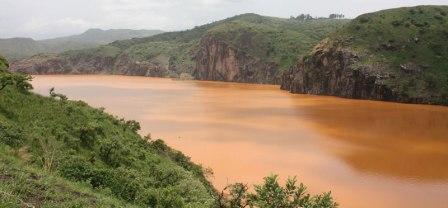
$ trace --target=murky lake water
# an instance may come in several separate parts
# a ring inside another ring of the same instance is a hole
[[[439,208],[448,208],[448,107],[403,104],[354,100],[319,96],[295,95],[279,90],[279,86],[191,81],[176,81],[156,78],[113,76],[35,76],[33,83],[36,92],[47,95],[50,87],[56,87],[56,91],[68,95],[70,99],[81,99],[96,107],[105,107],[107,111],[116,115],[142,122],[142,134],[151,133],[153,138],[163,138],[168,144],[190,156],[192,160],[214,170],[213,182],[219,188],[233,182],[260,183],[264,176],[276,173],[284,177],[295,175],[308,186],[311,192],[318,193],[330,190],[342,207],[355,208],[399,207],[414,208],[428,207]]]

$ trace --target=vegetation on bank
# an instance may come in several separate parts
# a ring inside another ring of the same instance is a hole
[[[267,177],[264,184],[255,187],[255,193],[249,193],[246,185],[240,184],[231,185],[221,192],[217,192],[206,178],[207,172],[202,167],[191,162],[189,158],[164,144],[163,140],[154,140],[148,136],[143,138],[137,132],[140,128],[139,122],[120,119],[106,113],[101,109],[92,108],[82,101],[69,101],[66,96],[55,92],[54,88],[50,89],[48,98],[27,91],[33,87],[27,82],[30,76],[7,72],[8,63],[0,57],[0,85],[4,82],[6,77],[21,77],[24,83],[11,82],[0,91],[0,207],[151,207],[170,208],[189,207],[193,208],[208,207],[230,208],[247,207],[273,208],[281,207],[332,208],[337,207],[329,193],[313,196],[307,194],[304,186],[296,183],[295,179],[289,179],[284,188],[280,185],[276,176]]]
[[[338,47],[353,51],[359,56],[358,67],[367,66],[387,76],[381,78],[383,83],[401,100],[409,102],[444,104],[448,104],[448,6],[418,6],[414,7],[392,9],[361,15],[352,21],[330,37],[332,41],[337,43]]]

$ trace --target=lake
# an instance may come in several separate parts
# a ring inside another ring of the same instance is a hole
[[[297,95],[279,90],[279,86],[197,81],[179,81],[158,78],[94,75],[45,76],[34,76],[33,84],[36,92],[47,96],[50,87],[74,100],[83,100],[95,107],[104,107],[106,111],[118,116],[139,121],[142,126],[141,134],[163,139],[171,146],[191,157],[193,161],[213,170],[214,175],[211,179],[218,189],[235,182],[260,183],[265,175],[280,174],[282,181],[289,176],[297,176],[299,181],[307,185],[313,194],[331,190],[336,200],[342,207],[355,208],[399,207],[414,208],[428,207],[445,208],[448,204],[448,107],[404,104],[346,99],[325,96]]]

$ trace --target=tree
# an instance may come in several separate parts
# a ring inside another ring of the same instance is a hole
[[[20,91],[27,91],[32,89],[32,85],[29,83],[32,79],[33,78],[29,75],[22,74],[18,73],[12,73],[8,71],[7,70],[9,66],[9,65],[5,58],[1,56],[0,57],[0,91],[7,87],[8,86],[14,86]]]
[[[295,17],[291,17],[291,19],[299,20],[303,21],[304,20],[310,20],[315,19],[309,14],[302,14],[298,15],[298,16],[294,18]]]
[[[33,78],[29,75],[22,74],[16,73],[12,73],[3,71],[0,71],[0,91],[7,87],[8,86],[15,86],[18,90],[23,92],[31,90],[33,88],[31,84],[29,83],[32,79]]]
[[[341,19],[345,18],[345,15],[341,14],[330,14],[329,17],[329,19]]]
[[[306,188],[303,184],[297,184],[297,178],[288,178],[284,187],[279,184],[277,175],[271,175],[273,176],[266,177],[263,184],[254,186],[255,192],[253,193],[248,193],[248,186],[240,183],[228,186],[221,192],[219,199],[219,208],[243,208],[247,207],[254,208],[332,208],[337,208],[338,204],[334,202],[330,192],[313,196],[307,193]]]

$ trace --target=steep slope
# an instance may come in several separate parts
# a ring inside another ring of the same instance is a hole
[[[448,105],[448,6],[419,6],[410,8],[399,8],[362,15],[317,45],[311,53],[302,60],[289,72],[283,76],[282,89],[288,90],[294,93],[302,93],[330,95],[353,98],[383,100],[416,103],[441,104]]]
[[[212,207],[215,202],[213,188],[205,178],[201,167],[194,164],[180,152],[171,149],[159,140],[152,140],[148,137],[143,138],[138,135],[139,124],[133,121],[126,121],[104,113],[102,109],[95,109],[80,101],[69,101],[62,95],[52,92],[50,97],[44,97],[18,89],[11,85],[0,90],[0,207],[198,207]],[[0,59],[0,84],[9,77],[6,69],[7,63]]]
[[[305,54],[314,45],[324,37],[347,22],[346,20],[332,20],[326,19],[299,21],[301,20],[266,17],[254,14],[244,14],[191,29],[186,31],[165,33],[146,38],[118,41],[99,48],[64,53],[57,55],[36,56],[13,64],[12,70],[36,74],[57,73],[107,73],[131,75],[169,77],[193,77],[200,80],[214,80],[259,83],[275,83],[279,81],[281,71],[286,69],[295,62],[297,55]]]
[[[6,56],[9,60],[15,60],[29,57],[41,53],[58,53],[69,50],[74,50],[97,47],[101,45],[110,43],[114,41],[121,40],[146,37],[162,33],[160,30],[139,30],[117,29],[106,30],[96,29],[91,29],[81,34],[58,38],[37,41],[30,38],[20,38],[0,39],[0,52]]]

